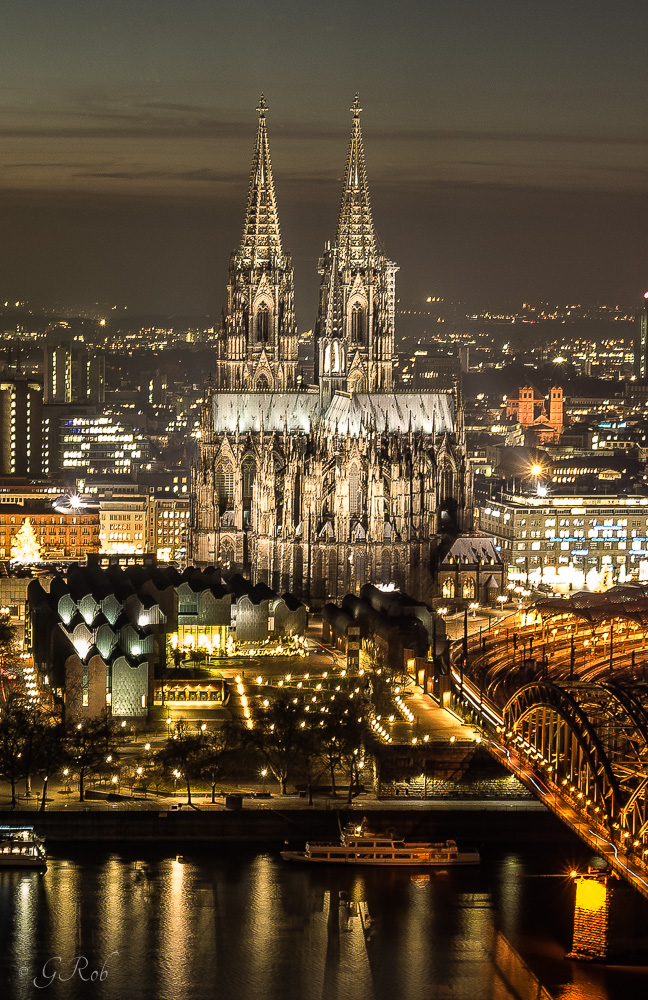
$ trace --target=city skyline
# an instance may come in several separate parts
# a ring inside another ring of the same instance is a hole
[[[377,235],[400,265],[399,294],[410,303],[438,294],[450,299],[516,298],[638,300],[644,289],[643,230],[648,194],[643,100],[645,77],[640,41],[647,11],[638,1],[617,4],[613,15],[603,3],[569,6],[552,3],[535,12],[509,3],[444,5],[330,4],[320,12],[287,3],[263,6],[254,1],[234,12],[195,2],[183,5],[157,4],[154,14],[141,4],[74,4],[29,15],[10,3],[4,42],[4,95],[0,112],[0,214],[5,222],[2,261],[6,294],[32,300],[113,301],[137,310],[218,314],[224,299],[227,259],[240,240],[258,97],[265,93],[284,243],[295,259],[298,326],[311,327],[316,313],[317,261],[337,215],[350,102],[359,90]]]

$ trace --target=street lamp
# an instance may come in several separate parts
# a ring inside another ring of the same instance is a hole
[[[471,602],[469,606],[470,608],[473,612],[473,617],[476,617],[477,610],[479,606],[478,602]]]
[[[263,768],[261,771],[261,775],[263,780],[263,793],[265,796],[266,792],[266,784],[267,772],[268,774],[267,768]]]

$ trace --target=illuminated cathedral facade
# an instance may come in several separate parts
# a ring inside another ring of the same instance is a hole
[[[242,240],[230,261],[226,303],[219,331],[215,372],[204,397],[198,453],[192,472],[192,518],[190,556],[197,565],[215,565],[242,572],[280,592],[289,591],[317,604],[358,590],[365,582],[397,586],[419,597],[429,596],[432,586],[431,569],[440,532],[470,528],[472,498],[462,419],[451,393],[398,391],[393,384],[396,265],[382,253],[374,231],[360,122],[360,108],[356,97],[336,237],[326,244],[319,266],[321,281],[315,336],[315,385],[303,385],[299,377],[292,260],[282,246],[266,124],[266,107],[262,98]]]

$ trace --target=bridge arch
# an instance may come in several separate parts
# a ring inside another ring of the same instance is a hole
[[[621,794],[618,782],[595,728],[570,692],[549,682],[533,682],[521,687],[504,706],[503,721],[505,732],[517,741],[522,751],[536,757],[540,756],[552,773],[552,779],[557,785],[564,784],[575,797],[591,807],[594,814],[602,813],[611,830],[621,805]]]

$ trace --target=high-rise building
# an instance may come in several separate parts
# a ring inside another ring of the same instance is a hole
[[[644,295],[642,308],[639,314],[638,321],[638,328],[636,342],[635,365],[635,373],[638,378],[643,380],[648,378],[648,290]]]
[[[44,346],[44,400],[45,404],[56,403],[84,403],[103,404],[105,397],[105,357],[101,352],[89,351],[84,343],[72,340],[61,342],[57,340]]]
[[[432,588],[431,564],[439,532],[470,526],[471,484],[461,415],[451,392],[393,390],[395,286],[396,265],[383,254],[374,229],[360,122],[361,109],[356,97],[335,240],[327,244],[319,266],[321,285],[315,336],[315,387],[298,386],[292,264],[282,247],[263,99],[258,109],[259,120],[242,241],[230,262],[227,298],[219,339],[216,386],[209,386],[203,404],[199,453],[192,472],[192,525],[189,554],[196,562],[243,570],[275,589],[322,601],[359,589],[366,581],[399,586],[421,596]]]
[[[40,383],[18,376],[14,376],[10,378],[0,377],[0,475],[37,478],[43,476],[43,439],[42,412],[43,392]]]
[[[57,472],[74,475],[77,479],[86,474],[97,475],[115,474],[127,478],[148,460],[150,453],[150,442],[134,428],[129,427],[110,415],[89,413],[66,416],[64,410],[48,407],[46,420],[56,422],[50,437],[55,443],[56,453],[52,454],[49,466],[50,474]]]

